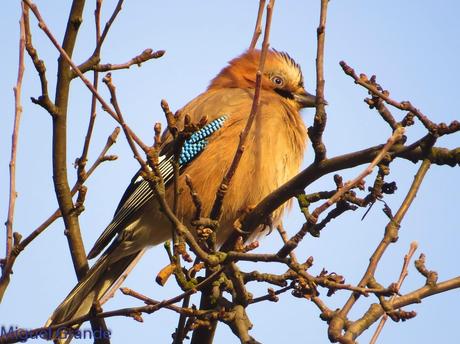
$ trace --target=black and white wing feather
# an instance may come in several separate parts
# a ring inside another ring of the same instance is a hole
[[[88,255],[88,260],[96,257],[110,242],[113,238],[125,228],[125,224],[151,199],[155,196],[149,185],[149,183],[142,178],[139,171],[132,179],[130,184],[124,193],[115,212],[114,217],[111,222],[99,237]],[[228,116],[222,116],[211,122],[198,131],[193,134],[183,145],[179,159],[179,168],[181,169],[189,163],[206,147],[207,143],[205,139],[221,128]],[[173,179],[173,167],[172,163],[173,155],[170,148],[168,152],[161,152],[165,155],[159,156],[159,169],[164,181],[165,187]]]

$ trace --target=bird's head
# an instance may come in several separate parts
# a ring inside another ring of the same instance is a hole
[[[316,102],[316,97],[305,91],[303,77],[300,67],[287,53],[274,50],[269,50],[267,54],[262,79],[262,89],[275,92],[285,99],[299,108],[310,107],[314,107]],[[212,81],[208,89],[233,88],[245,88],[254,89],[256,82],[256,74],[259,64],[261,50],[251,50],[230,61],[228,66],[223,69]]]

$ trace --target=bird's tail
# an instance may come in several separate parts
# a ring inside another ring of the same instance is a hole
[[[84,277],[74,288],[52,314],[45,325],[47,327],[57,325],[88,314],[96,301],[100,300],[111,287],[136,258],[136,257],[144,252],[144,250],[140,251],[113,261],[111,254],[112,250],[109,249],[91,268]]]

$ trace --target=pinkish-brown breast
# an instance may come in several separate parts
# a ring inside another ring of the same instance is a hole
[[[254,206],[267,195],[287,181],[298,172],[303,156],[307,139],[307,131],[298,111],[279,96],[271,92],[262,92],[260,108],[250,132],[244,153],[224,200],[221,228],[218,234],[218,241],[223,242],[231,230],[233,221],[239,216],[240,212],[250,206]],[[181,191],[178,210],[179,218],[189,222],[195,211],[188,188],[185,184],[184,173],[190,176],[203,204],[203,216],[208,216],[212,207],[217,189],[233,158],[239,141],[239,135],[245,126],[251,108],[253,95],[252,90],[233,88],[207,91],[180,110],[185,114],[189,114],[194,121],[198,121],[202,116],[207,116],[210,121],[223,115],[229,116],[223,127],[209,139],[209,143],[205,150],[186,168],[179,181]],[[282,209],[278,209],[274,217],[277,218],[281,215]],[[172,190],[168,191],[168,200],[172,202]]]

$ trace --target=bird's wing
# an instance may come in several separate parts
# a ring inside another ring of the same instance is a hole
[[[99,237],[88,255],[89,260],[96,257],[120,231],[124,229],[125,225],[139,209],[152,198],[154,194],[148,182],[142,178],[139,171],[132,179],[130,184],[124,193],[115,212],[114,217],[110,223]],[[216,131],[220,129],[227,118],[225,115],[217,118],[192,135],[183,145],[179,159],[179,168],[181,169],[191,161],[206,147],[207,143],[206,138],[210,136]],[[173,176],[173,167],[171,161],[173,157],[171,145],[164,147],[159,158],[159,170],[166,186],[172,180]]]

